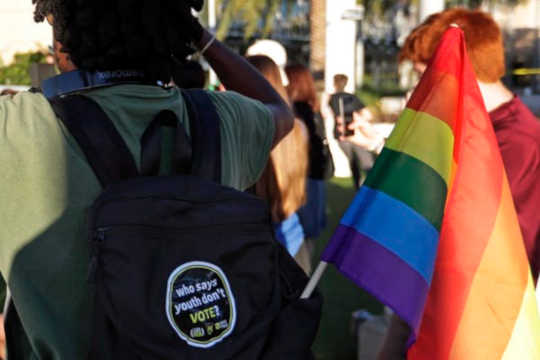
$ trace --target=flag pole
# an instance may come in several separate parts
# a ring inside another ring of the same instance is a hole
[[[302,299],[306,299],[310,297],[313,291],[314,290],[327,267],[328,263],[324,261],[320,261],[315,271],[311,277],[302,294],[300,298]]]

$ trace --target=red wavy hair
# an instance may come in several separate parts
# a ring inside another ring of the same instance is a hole
[[[413,30],[404,43],[399,56],[399,61],[408,60],[415,62],[428,63],[434,52],[443,34],[452,23],[456,24],[464,31],[467,50],[478,80],[487,83],[498,82],[505,72],[504,49],[502,35],[500,28],[489,14],[478,10],[470,10],[462,8],[453,8],[430,16],[421,24]]]
[[[313,77],[310,71],[306,66],[299,64],[285,66],[285,71],[289,80],[289,83],[286,88],[289,96],[292,102],[305,102],[309,104],[314,112],[319,112],[319,106],[315,84]]]

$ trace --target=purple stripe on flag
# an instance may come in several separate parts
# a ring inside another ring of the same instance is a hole
[[[392,308],[396,314],[406,321],[416,334],[419,329],[421,319],[429,288],[424,278],[399,257],[374,241],[358,232],[354,228],[343,225],[339,225],[322,256],[322,260],[333,264],[347,277],[374,296],[381,302]]]

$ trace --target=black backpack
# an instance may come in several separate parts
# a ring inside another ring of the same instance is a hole
[[[101,108],[89,98],[82,95],[58,97],[50,101],[54,110],[78,142],[104,189],[89,211],[88,230],[91,252],[89,279],[95,294],[95,320],[89,360],[126,359],[134,360],[221,359],[312,359],[311,347],[317,331],[321,313],[322,299],[318,292],[306,300],[298,298],[309,279],[274,238],[269,212],[265,203],[255,196],[219,185],[221,170],[219,119],[212,102],[204,91],[183,91],[188,109],[191,135],[189,140],[173,112],[164,110],[156,116],[142,137],[141,172],[137,170],[135,163],[123,140]],[[160,130],[163,126],[176,127],[174,161],[175,176],[158,176],[161,147]]]

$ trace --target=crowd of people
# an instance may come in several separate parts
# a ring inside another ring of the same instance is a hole
[[[54,33],[54,56],[61,74],[51,96],[46,92],[4,92],[0,100],[0,161],[4,169],[0,182],[4,190],[0,198],[3,225],[0,231],[0,270],[9,290],[4,325],[10,359],[86,359],[90,345],[93,307],[91,286],[87,284],[87,267],[90,250],[86,241],[86,214],[101,191],[100,184],[84,153],[52,109],[49,97],[82,94],[96,102],[110,118],[140,168],[143,155],[140,139],[156,113],[165,109],[175,114],[180,125],[190,134],[189,113],[179,89],[205,88],[206,75],[200,64],[190,59],[195,51],[208,62],[219,78],[223,91],[207,91],[220,119],[221,184],[256,196],[267,201],[276,238],[308,276],[312,272],[315,240],[326,226],[326,182],[333,176],[334,166],[325,128],[326,121],[335,123],[332,135],[349,161],[354,186],[357,190],[384,145],[385,137],[372,126],[373,115],[355,95],[344,91],[349,78],[343,74],[334,74],[335,93],[322,103],[309,67],[279,56],[258,43],[243,56],[232,51],[198,23],[191,10],[202,8],[202,0],[180,2],[165,1],[161,8],[149,1],[140,1],[141,9],[136,10],[128,0],[72,2],[55,0],[34,0],[36,21],[49,21]],[[533,276],[536,282],[540,269],[540,219],[536,206],[540,201],[540,123],[515,94],[500,82],[505,72],[503,43],[500,29],[489,15],[480,11],[452,9],[431,16],[409,34],[400,54],[400,61],[411,61],[419,73],[424,71],[445,29],[455,23],[464,31],[468,50],[484,100],[495,130],[517,211]],[[402,358],[409,330],[399,318],[394,317],[380,360]],[[63,75],[73,73],[113,72],[135,70],[137,74],[112,79],[107,83],[75,85]],[[173,145],[163,143],[163,161],[170,161]]]

